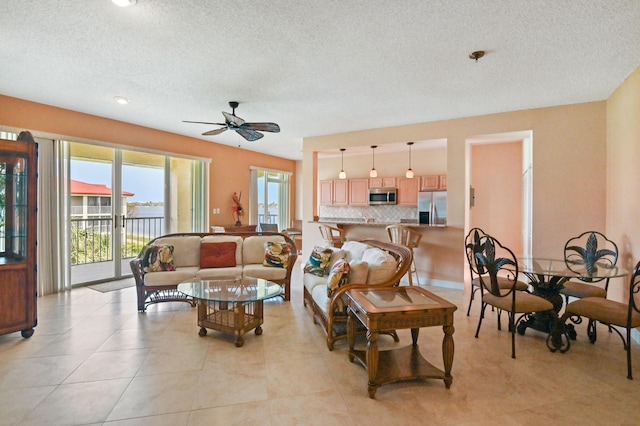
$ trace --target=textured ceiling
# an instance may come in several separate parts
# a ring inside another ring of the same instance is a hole
[[[604,0],[460,0],[456,1],[306,0],[243,1],[239,0],[138,0],[134,7],[119,8],[109,0],[1,0],[0,51],[0,93],[6,95],[298,160],[304,137],[517,110],[606,99],[640,64],[640,0]],[[181,123],[185,120],[221,122],[230,100],[241,102],[236,114],[248,121],[276,121],[282,128],[279,134],[266,133],[263,139],[251,143],[228,131],[212,138],[199,135],[217,126]],[[486,56],[476,63],[467,57],[474,50],[486,50]],[[114,96],[124,96],[132,102],[124,107],[114,102]]]

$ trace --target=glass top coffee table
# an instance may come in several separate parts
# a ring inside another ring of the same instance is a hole
[[[228,278],[206,279],[191,279],[179,284],[177,290],[196,299],[198,303],[198,325],[200,326],[199,335],[204,337],[207,333],[207,328],[234,335],[236,347],[241,347],[244,343],[243,335],[254,328],[256,335],[262,335],[263,313],[263,301],[267,299],[281,295],[283,290],[280,285],[263,279],[251,278],[230,277]]]

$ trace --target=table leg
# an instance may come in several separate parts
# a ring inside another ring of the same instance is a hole
[[[419,328],[411,328],[412,343],[414,347],[415,345],[416,347],[417,343],[419,334]]]
[[[377,341],[380,333],[376,332],[367,331],[367,337],[368,343],[366,356],[366,360],[368,375],[368,391],[370,398],[374,398],[376,391],[377,387],[375,384],[375,379],[377,375],[378,369],[378,359],[379,361],[378,345]]]
[[[349,310],[347,320],[347,338],[349,346],[349,352],[348,357],[350,362],[353,362],[355,358],[353,354],[355,346],[356,325],[355,321],[354,316],[350,309]]]
[[[445,377],[444,380],[446,388],[449,389],[452,383],[453,378],[451,372],[454,354],[454,347],[453,334],[455,330],[454,325],[443,325],[444,336],[442,346],[443,357]]]

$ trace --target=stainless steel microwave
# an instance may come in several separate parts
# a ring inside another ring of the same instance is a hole
[[[369,205],[393,205],[397,204],[397,188],[385,187],[381,187],[377,188],[369,188]]]

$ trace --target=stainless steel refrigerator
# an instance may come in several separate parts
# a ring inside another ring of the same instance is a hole
[[[447,191],[420,191],[418,195],[418,218],[420,224],[427,224],[433,226],[445,226],[447,219]]]

